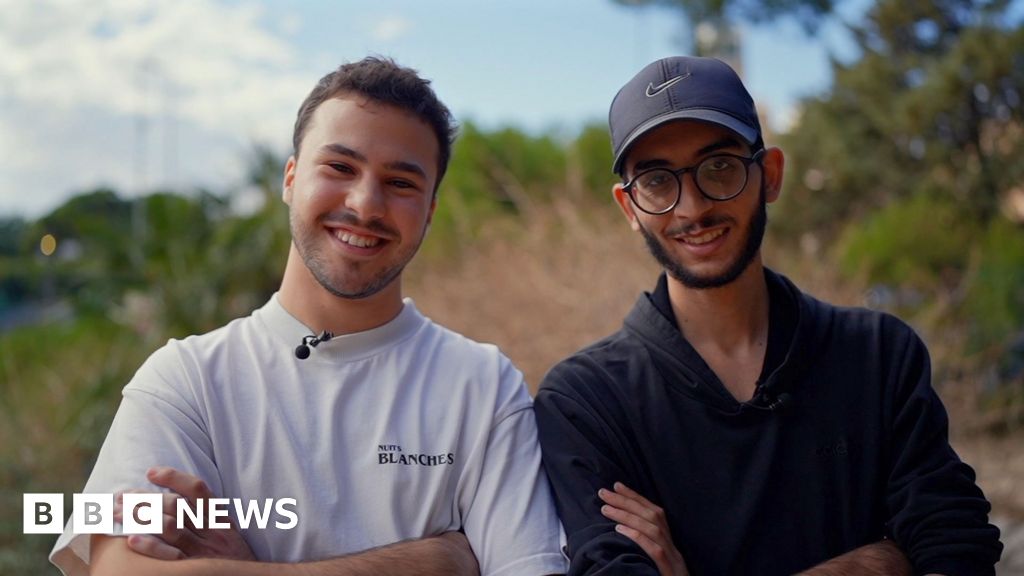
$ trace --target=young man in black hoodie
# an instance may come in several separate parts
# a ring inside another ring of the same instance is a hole
[[[992,574],[1001,551],[997,529],[986,520],[991,507],[974,481],[974,473],[948,446],[946,413],[930,382],[930,361],[922,340],[896,317],[868,310],[836,308],[800,292],[788,279],[763,267],[760,252],[768,204],[778,199],[783,178],[784,153],[764,145],[755,106],[735,71],[716,59],[673,57],[650,64],[619,91],[609,112],[615,171],[624,181],[613,188],[616,201],[665,271],[653,292],[642,294],[620,330],[558,364],[546,377],[535,401],[544,458],[566,531],[572,574],[826,574]]]

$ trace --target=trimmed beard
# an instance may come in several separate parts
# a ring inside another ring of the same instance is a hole
[[[710,289],[724,286],[736,280],[746,269],[758,254],[762,243],[767,224],[766,196],[763,181],[759,195],[759,207],[749,222],[747,239],[742,251],[736,259],[723,273],[712,276],[701,276],[688,269],[673,257],[658,238],[640,224],[640,229],[649,250],[658,263],[663,267],[670,276],[688,288],[695,289]]]
[[[386,267],[357,288],[347,290],[340,286],[342,280],[335,280],[330,273],[330,267],[323,257],[314,235],[298,221],[293,212],[290,212],[290,225],[293,241],[306,267],[321,286],[335,297],[354,300],[367,298],[376,294],[398,278],[408,263],[417,252],[424,238],[430,221],[425,224],[418,241],[409,249],[396,255],[396,261],[392,266]],[[375,221],[362,223],[353,215],[346,213],[339,221],[371,230],[387,233],[391,239],[398,235],[389,228]],[[353,266],[361,266],[366,263],[357,263]]]

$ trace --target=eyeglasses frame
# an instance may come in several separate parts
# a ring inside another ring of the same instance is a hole
[[[749,173],[750,165],[755,163],[763,169],[762,161],[766,150],[762,148],[749,157],[742,156],[730,153],[718,153],[707,157],[694,165],[675,170],[659,167],[643,170],[623,185],[623,189],[637,208],[643,212],[652,215],[663,215],[669,213],[677,207],[682,197],[683,189],[683,175],[690,171],[694,173],[693,179],[695,187],[703,197],[716,202],[724,202],[734,199],[744,191],[749,180]],[[714,158],[726,156],[738,159],[743,163],[745,168],[743,185],[733,194],[724,198],[720,198],[709,195],[698,184],[695,176],[698,169],[705,162]],[[640,205],[633,193],[633,187],[637,180],[645,174],[658,170],[672,173],[677,181],[677,195],[674,201],[666,208],[660,211],[651,211],[644,208]]]

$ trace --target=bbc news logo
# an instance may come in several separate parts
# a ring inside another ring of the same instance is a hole
[[[235,512],[234,518],[240,529],[258,528],[265,529],[271,525],[271,516],[276,516],[272,527],[289,531],[297,526],[296,500],[292,498],[254,500],[244,501],[238,498],[198,499],[194,510],[184,499],[177,499],[175,514],[176,525],[180,530],[186,526],[194,526],[199,529],[230,529],[232,525],[229,519],[231,510]],[[77,494],[73,494],[72,520],[72,532],[76,534],[114,534],[114,495],[105,493]],[[61,534],[64,530],[64,495],[59,493],[25,493],[23,497],[23,533],[28,534]],[[158,534],[162,533],[163,493],[123,493],[122,534]]]

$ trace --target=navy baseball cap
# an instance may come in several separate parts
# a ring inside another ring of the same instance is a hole
[[[613,172],[622,175],[625,156],[633,143],[643,135],[667,122],[684,119],[700,120],[721,125],[733,131],[753,147],[762,143],[761,130],[757,113],[752,99],[736,72],[727,64],[717,59],[711,58],[676,56],[658,60],[648,65],[619,90],[610,107],[609,122],[614,157]]]

